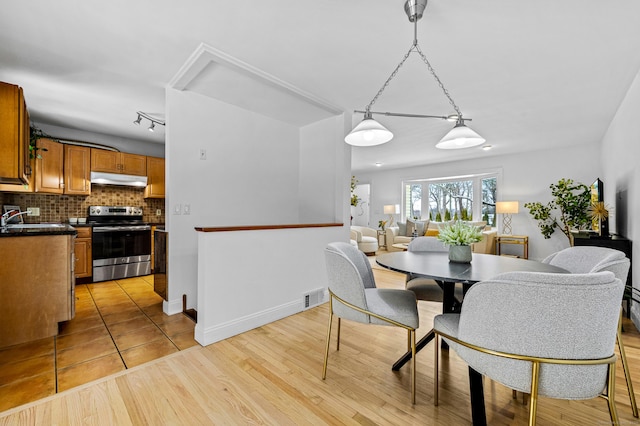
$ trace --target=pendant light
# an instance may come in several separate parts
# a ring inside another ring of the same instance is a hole
[[[441,149],[460,149],[480,145],[486,141],[477,133],[465,125],[465,121],[472,121],[468,118],[464,118],[460,110],[451,97],[428,60],[419,47],[417,39],[417,23],[422,17],[427,4],[428,0],[407,0],[404,6],[405,12],[410,20],[414,25],[414,40],[409,50],[374,97],[365,108],[365,110],[356,110],[355,113],[364,113],[364,118],[345,138],[345,142],[354,146],[373,146],[389,142],[393,137],[393,133],[381,124],[372,118],[372,114],[417,118],[433,118],[451,121],[451,117],[455,117],[456,125],[435,146]],[[371,111],[371,108],[408,58],[414,52],[418,54],[427,66],[430,73],[434,78],[456,113],[455,115],[442,116]]]

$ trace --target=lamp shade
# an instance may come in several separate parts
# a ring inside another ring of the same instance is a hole
[[[345,138],[345,142],[354,146],[373,146],[382,144],[390,141],[393,137],[392,132],[387,129],[382,125],[372,118],[365,117]]]
[[[399,209],[399,205],[384,205],[383,210],[385,215],[386,214],[392,215],[394,214],[398,214],[400,213]]]
[[[473,130],[460,121],[436,144],[436,148],[443,149],[462,149],[477,146],[483,144],[486,140]]]
[[[519,202],[517,201],[499,201],[501,202],[496,202],[496,213],[501,214],[517,214],[519,211]]]

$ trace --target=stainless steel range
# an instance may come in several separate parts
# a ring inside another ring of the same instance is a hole
[[[143,221],[143,211],[141,207],[119,206],[89,206],[88,222],[92,227],[92,246],[93,282],[131,277],[150,274],[151,268],[150,262],[151,254],[151,226]]]

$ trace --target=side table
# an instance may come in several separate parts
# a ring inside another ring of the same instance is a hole
[[[522,256],[516,256],[524,259],[528,259],[528,236],[518,235],[513,235],[501,234],[496,237],[496,254],[501,256],[501,245],[522,245]]]
[[[386,238],[386,232],[387,231],[378,229],[377,232],[377,236],[379,247],[387,249]]]

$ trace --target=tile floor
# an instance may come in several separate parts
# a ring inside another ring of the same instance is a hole
[[[76,314],[73,320],[60,323],[58,336],[0,349],[0,412],[71,388],[199,344],[193,338],[195,324],[187,315],[179,314],[168,316],[162,312],[162,299],[153,290],[153,275],[141,277],[81,285],[76,285]]]

